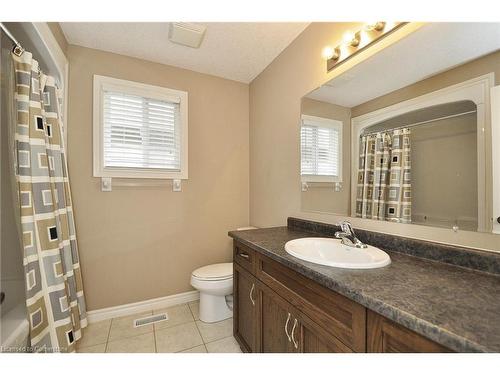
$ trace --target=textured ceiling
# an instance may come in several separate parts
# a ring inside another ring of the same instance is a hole
[[[500,23],[430,23],[398,42],[388,47],[376,54],[366,61],[359,64],[311,93],[307,97],[348,107],[353,107],[436,74],[500,49]]]
[[[247,83],[251,81],[261,72],[307,27],[309,23],[199,23],[208,27],[201,48],[195,49],[175,44],[168,40],[169,23],[60,23],[69,44],[77,45],[107,51],[183,68]]]

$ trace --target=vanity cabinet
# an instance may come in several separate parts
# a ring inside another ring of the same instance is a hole
[[[285,353],[325,353],[360,352],[447,352],[447,349],[367,309],[363,306],[333,291],[322,286],[268,257],[257,252],[235,240],[233,249],[234,267],[234,335],[244,352]]]
[[[414,332],[409,330],[394,322],[371,311],[368,311],[367,322],[368,327],[367,336],[368,352],[385,353],[435,353],[450,352],[448,349]]]
[[[259,319],[259,310],[260,304],[258,299],[257,280],[248,272],[235,262],[233,272],[233,289],[234,293],[233,304],[233,332],[243,351],[248,352],[259,352],[257,345],[257,326]]]

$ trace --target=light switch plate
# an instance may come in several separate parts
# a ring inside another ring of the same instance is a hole
[[[173,191],[176,192],[180,192],[182,191],[181,184],[181,180],[179,179],[174,179],[173,182]]]

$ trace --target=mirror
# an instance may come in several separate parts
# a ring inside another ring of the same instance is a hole
[[[338,76],[302,98],[300,126],[302,210],[371,219],[472,231],[500,233],[500,199],[495,192],[500,190],[500,156],[491,144],[500,144],[500,122],[493,111],[500,101],[500,23],[430,23]]]

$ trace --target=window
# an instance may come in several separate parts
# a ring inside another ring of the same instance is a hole
[[[188,133],[187,114],[188,96],[187,92],[95,75],[94,80],[94,177],[137,178],[188,179],[188,151],[187,146]]]
[[[301,177],[303,182],[342,182],[341,168],[342,164],[342,129],[343,123],[340,121],[312,116],[302,115],[301,132]]]

